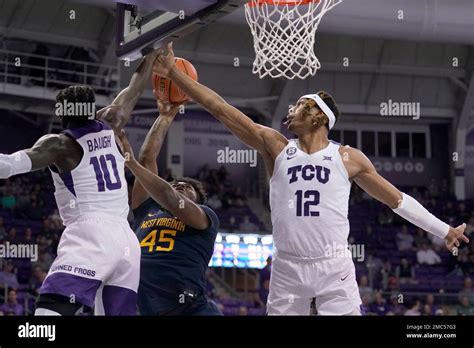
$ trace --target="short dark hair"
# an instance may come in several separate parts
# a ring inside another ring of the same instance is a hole
[[[95,104],[95,94],[94,89],[88,86],[82,85],[74,85],[63,89],[59,91],[56,97],[56,102],[62,104],[66,101],[70,103],[82,103]],[[80,127],[86,124],[91,120],[89,116],[75,115],[61,115],[62,119],[63,127],[66,128]],[[94,117],[95,119],[95,112]]]
[[[173,184],[179,182],[184,182],[192,186],[196,192],[198,200],[198,204],[205,204],[207,200],[207,194],[203,184],[201,181],[188,177],[183,177],[181,178],[175,179],[170,183]]]
[[[317,93],[319,96],[325,103],[334,114],[335,118],[336,118],[335,122],[335,124],[340,116],[340,111],[334,99],[330,94],[325,91],[318,91]],[[329,132],[329,125],[327,124],[325,125]]]

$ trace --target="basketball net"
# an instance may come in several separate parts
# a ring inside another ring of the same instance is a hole
[[[319,23],[326,12],[342,2],[342,0],[251,0],[245,7],[245,13],[254,41],[255,58],[252,71],[261,78],[268,76],[275,78],[283,77],[291,80],[297,77],[303,79],[309,76],[314,76],[321,65],[314,51],[315,36]]]

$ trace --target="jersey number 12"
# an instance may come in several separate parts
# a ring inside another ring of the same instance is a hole
[[[296,201],[296,216],[319,216],[319,211],[312,210],[312,207],[318,205],[320,202],[320,195],[319,191],[313,190],[302,191],[302,190],[295,191],[297,199]]]

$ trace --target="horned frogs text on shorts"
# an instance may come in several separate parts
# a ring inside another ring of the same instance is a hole
[[[273,260],[267,309],[269,315],[309,315],[311,299],[315,297],[318,314],[331,315],[358,314],[361,302],[355,275],[355,268],[350,254],[341,256],[340,250],[348,247],[349,224],[348,217],[348,206],[351,183],[339,152],[340,144],[331,141],[327,147],[313,154],[308,154],[298,148],[298,140],[290,140],[288,144],[276,158],[273,175],[270,181],[270,200],[275,252]]]
[[[50,167],[55,187],[55,196],[60,214],[65,226],[58,248],[58,253],[40,290],[41,294],[58,294],[72,298],[79,303],[92,308],[95,302],[96,314],[135,314],[137,293],[139,281],[140,249],[138,241],[127,220],[129,210],[127,185],[124,172],[125,161],[116,144],[113,131],[102,122],[95,121],[84,127],[65,130],[64,133],[73,138],[81,145],[84,154],[80,164],[72,171],[65,173],[58,173]]]

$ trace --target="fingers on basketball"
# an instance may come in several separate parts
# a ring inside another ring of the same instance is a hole
[[[178,105],[183,104],[191,100],[174,82],[169,79],[162,77],[155,73],[153,73],[152,78],[152,82],[153,86],[154,94],[158,100],[166,102],[173,105]],[[176,67],[194,80],[198,82],[198,76],[197,72],[195,68],[190,62],[183,58],[175,57],[175,61]],[[167,46],[170,48],[172,46]]]

